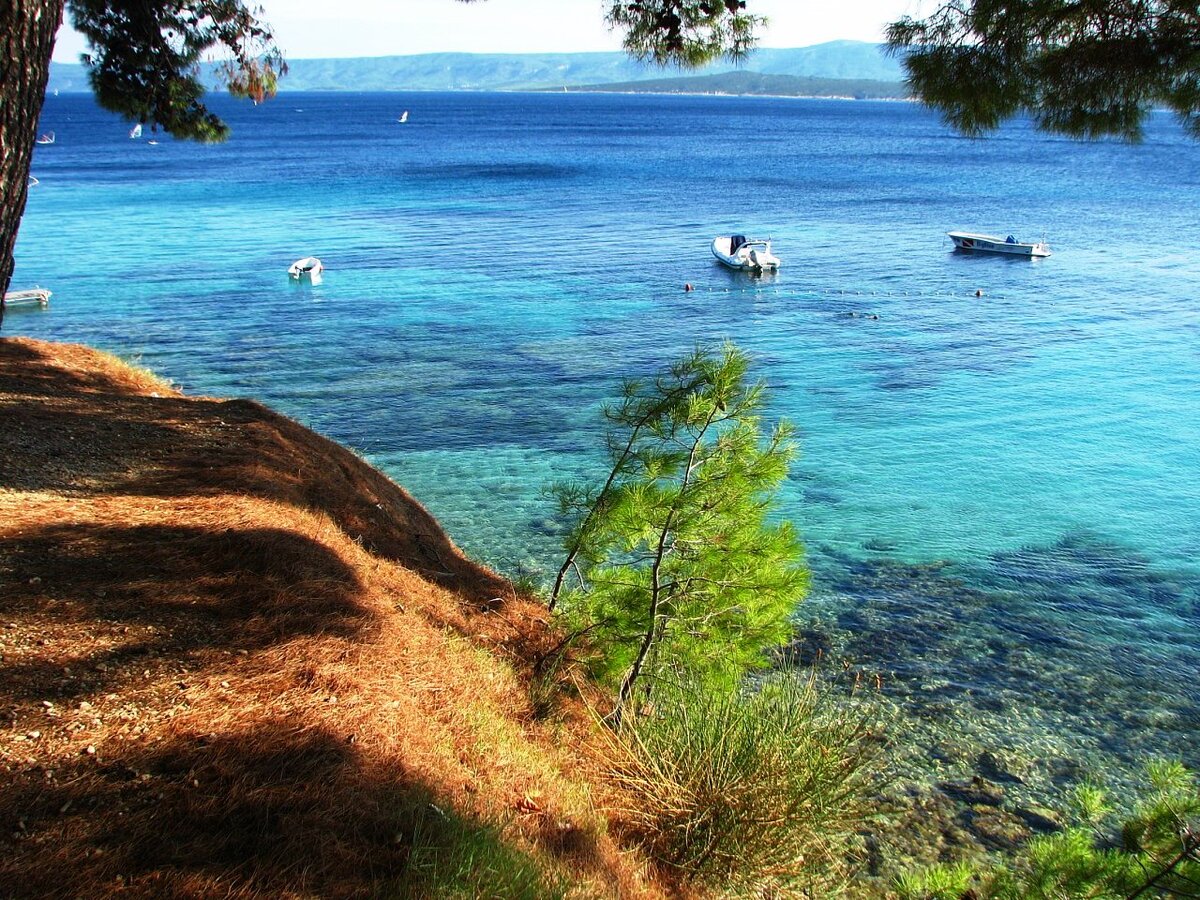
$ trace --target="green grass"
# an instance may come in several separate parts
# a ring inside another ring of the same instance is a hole
[[[403,882],[397,886],[400,896],[444,900],[480,900],[485,897],[500,900],[558,900],[567,896],[567,880],[518,848],[496,828],[467,821],[432,804],[426,804],[412,811],[410,834],[406,836],[411,843],[407,868]]]

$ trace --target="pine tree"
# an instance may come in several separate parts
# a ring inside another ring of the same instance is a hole
[[[765,650],[787,639],[790,615],[807,590],[808,578],[798,537],[790,523],[769,523],[773,497],[795,453],[792,427],[781,423],[765,439],[760,430],[765,386],[747,381],[748,357],[728,344],[719,352],[696,351],[650,382],[627,382],[620,405],[607,410],[612,468],[599,489],[576,483],[556,487],[562,513],[572,525],[565,543],[568,553],[557,583],[565,610],[588,637],[597,675],[619,685],[611,721],[617,725],[629,703],[648,700],[657,681],[683,670],[708,682],[727,685],[766,661]],[[573,567],[577,577],[567,591],[564,574]]]

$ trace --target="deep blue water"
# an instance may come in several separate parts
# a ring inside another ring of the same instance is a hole
[[[914,712],[915,732],[949,771],[967,765],[979,746],[1030,757],[1029,783],[1048,785],[1076,763],[1120,780],[1150,754],[1181,754],[1200,765],[1200,635],[1200,149],[1165,116],[1155,118],[1142,145],[1072,142],[1014,124],[985,141],[959,138],[918,106],[897,103],[547,94],[291,95],[256,108],[215,99],[236,133],[222,146],[128,140],[127,127],[80,96],[49,97],[41,123],[58,141],[37,149],[13,287],[51,287],[50,310],[5,316],[5,333],[91,343],[139,360],[194,393],[255,396],[363,453],[423,500],[466,551],[508,572],[544,571],[553,561],[557,537],[541,488],[548,480],[597,470],[600,404],[625,376],[651,371],[698,343],[731,338],[752,352],[773,393],[772,412],[800,426],[804,452],[786,487],[783,510],[804,532],[817,583],[799,618],[857,664],[886,673],[885,689]],[[712,235],[734,231],[772,236],[785,268],[758,280],[717,268],[707,249]],[[1034,262],[953,253],[944,232],[955,227],[1050,240],[1055,255]],[[286,265],[314,253],[328,266],[321,286],[289,284]]]

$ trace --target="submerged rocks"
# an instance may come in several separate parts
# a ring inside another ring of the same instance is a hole
[[[994,782],[1004,782],[1018,784],[1024,784],[1024,779],[1012,772],[1009,763],[996,754],[990,751],[983,751],[976,759],[976,768],[981,776]]]
[[[982,805],[993,806],[999,806],[1004,802],[1005,792],[1002,787],[979,776],[974,776],[969,781],[951,782],[941,782],[938,787],[944,794],[957,801],[972,806]]]
[[[1032,832],[1043,834],[1054,833],[1063,830],[1063,824],[1058,814],[1052,810],[1036,805],[1031,805],[1014,808],[1014,812]]]
[[[964,811],[960,816],[960,820],[966,830],[986,848],[1004,852],[1012,852],[1032,836],[1030,830],[1018,816],[1008,810],[991,806],[980,806]]]
[[[801,629],[792,640],[776,651],[777,666],[813,666],[820,662],[830,660],[833,649],[832,641],[826,632],[814,629]]]

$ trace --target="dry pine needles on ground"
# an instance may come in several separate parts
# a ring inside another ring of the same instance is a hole
[[[507,582],[465,558],[414,498],[348,451],[253,402],[187,398],[142,370],[83,347],[7,338],[0,343],[0,877],[5,896],[342,896],[381,893],[431,896],[492,879],[511,895],[650,896],[636,857],[616,850],[590,800],[589,775],[567,748],[586,738],[590,723],[576,709],[547,724],[531,714],[530,663],[555,643],[543,607],[518,596]]]

